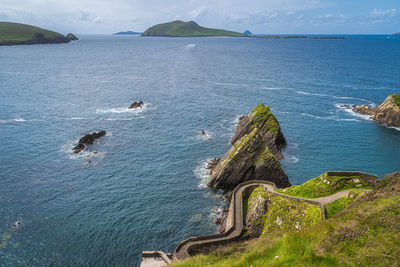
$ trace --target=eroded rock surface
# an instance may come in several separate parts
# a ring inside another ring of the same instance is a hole
[[[231,140],[232,148],[219,160],[217,165],[211,170],[210,179],[208,186],[218,189],[233,189],[240,183],[250,180],[260,180],[271,181],[275,183],[277,187],[284,187],[291,186],[287,176],[283,170],[279,161],[282,157],[281,150],[286,143],[277,120],[268,107],[261,103],[248,115],[241,118],[235,134]]]
[[[130,109],[142,108],[144,104],[144,103],[143,101],[139,101],[139,102],[136,101],[132,103],[129,108]]]

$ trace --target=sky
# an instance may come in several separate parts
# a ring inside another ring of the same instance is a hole
[[[64,33],[73,32],[79,34],[107,34],[125,30],[142,31],[153,25],[178,19],[184,21],[193,20],[206,27],[227,29],[242,32],[247,29],[256,34],[381,34],[400,32],[400,0],[33,0],[32,0],[0,0],[0,21],[9,21],[29,24]]]

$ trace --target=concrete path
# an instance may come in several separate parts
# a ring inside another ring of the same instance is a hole
[[[323,213],[323,219],[325,219],[325,205],[346,196],[351,190],[347,190],[341,191],[329,196],[319,198],[311,199],[296,197],[282,194],[275,191],[276,187],[274,183],[266,181],[248,181],[237,186],[233,191],[231,205],[234,205],[232,210],[233,212],[233,226],[226,232],[222,234],[218,234],[196,237],[191,237],[179,243],[175,250],[174,255],[174,260],[183,260],[191,256],[191,251],[201,247],[220,244],[226,244],[238,240],[240,237],[244,228],[243,205],[243,193],[245,189],[251,186],[263,186],[268,192],[288,198],[294,199],[303,200],[316,205],[320,205]]]

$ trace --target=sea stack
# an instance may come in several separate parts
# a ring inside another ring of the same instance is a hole
[[[286,141],[281,131],[279,123],[270,110],[269,106],[264,106],[264,104],[259,104],[251,113],[246,116],[241,117],[235,133],[231,141],[232,147],[218,162],[211,170],[210,179],[208,186],[217,189],[227,189],[231,190],[241,183],[250,180],[257,180],[270,181],[275,183],[277,187],[287,187],[291,185],[287,176],[281,166],[279,159],[282,159],[281,149],[286,145]]]
[[[400,95],[394,94],[389,95],[383,103],[377,107],[372,108],[365,105],[357,106],[353,107],[353,111],[365,115],[370,115],[372,119],[380,123],[385,124],[389,126],[400,127]]]

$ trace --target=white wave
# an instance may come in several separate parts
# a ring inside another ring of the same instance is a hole
[[[335,104],[335,108],[336,107],[343,110],[347,112],[353,116],[355,117],[362,118],[362,119],[372,121],[372,119],[370,115],[365,115],[354,112],[351,107],[346,107],[342,104]]]
[[[10,119],[0,120],[0,123],[4,123],[17,122],[24,122],[28,121],[22,118],[16,118],[14,119]]]
[[[210,158],[200,162],[200,164],[195,168],[194,173],[196,177],[200,179],[199,187],[202,188],[208,187],[207,186],[207,184],[210,178],[210,171],[207,167],[209,163],[212,159]]]
[[[354,100],[365,102],[369,104],[370,106],[374,106],[377,105],[373,102],[369,100],[361,98],[354,97],[340,96],[336,96],[324,94],[311,93],[302,91],[296,91],[296,93],[305,95],[309,95],[325,97],[330,97],[335,99],[339,99]]]
[[[208,141],[212,139],[212,133],[205,131],[205,134],[203,134],[200,132],[199,136],[198,134],[198,139],[199,139],[203,140]]]
[[[245,84],[231,83],[227,83],[213,82],[212,84],[216,85],[225,86],[238,86],[247,87],[251,85]]]
[[[392,129],[396,129],[394,130],[400,131],[400,127],[396,127],[387,125],[383,125],[386,127]]]
[[[283,90],[287,88],[277,87],[261,87],[261,89],[268,90]]]
[[[301,115],[311,117],[317,119],[327,120],[342,121],[349,121],[360,122],[359,120],[352,118],[351,119],[345,118],[339,118],[335,116],[318,116],[306,113],[301,113]]]
[[[186,45],[186,48],[191,49],[192,49],[197,45],[193,43],[191,44]]]
[[[90,118],[76,117],[72,117],[70,118],[62,118],[60,119],[67,120],[87,120]]]
[[[145,103],[142,108],[130,109],[127,107],[116,108],[100,109],[96,109],[96,114],[100,114],[98,115],[104,114],[108,114],[113,113],[118,114],[125,113],[138,114],[148,110],[150,106],[150,103]]]
[[[111,121],[127,121],[135,119],[133,118],[107,118],[104,120]]]
[[[297,156],[286,154],[288,153],[282,153],[284,154],[284,158],[283,160],[291,164],[294,164],[298,162],[299,160],[299,158],[295,157]]]

